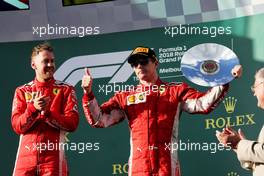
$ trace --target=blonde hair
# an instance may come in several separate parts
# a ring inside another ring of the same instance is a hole
[[[260,78],[258,79],[263,79],[264,81],[264,67],[256,71],[255,75],[255,79]]]
[[[39,54],[39,52],[46,50],[46,51],[53,52],[54,50],[51,45],[47,42],[39,44],[32,49],[31,60],[32,63],[32,59],[33,60],[35,56]]]

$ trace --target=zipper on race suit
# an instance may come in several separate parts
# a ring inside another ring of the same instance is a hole
[[[36,176],[39,176],[40,175],[40,171],[39,158],[39,152],[37,148],[37,167]]]

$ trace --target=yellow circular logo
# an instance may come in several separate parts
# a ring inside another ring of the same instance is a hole
[[[159,91],[161,94],[165,92],[165,88],[163,87],[161,87],[160,86]]]
[[[140,94],[138,98],[140,99],[138,100],[143,100],[144,98],[143,94]]]
[[[133,96],[129,96],[128,99],[129,103],[134,103],[135,101],[135,97],[136,99],[135,95],[131,95]]]
[[[30,101],[32,98],[32,97],[31,93],[25,93],[25,97],[26,101]]]

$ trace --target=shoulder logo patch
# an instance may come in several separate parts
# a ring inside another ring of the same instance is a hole
[[[58,88],[53,88],[53,94],[56,95],[60,92],[60,89]]]

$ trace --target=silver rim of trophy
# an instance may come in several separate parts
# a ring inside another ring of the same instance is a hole
[[[223,45],[218,44],[214,43],[203,43],[205,44],[200,44],[193,47],[186,51],[183,56],[181,62],[181,70],[184,76],[190,81],[198,85],[207,87],[211,87],[221,85],[228,83],[234,79],[234,77],[231,72],[231,71],[234,66],[239,64],[239,60],[236,54],[229,48]]]

